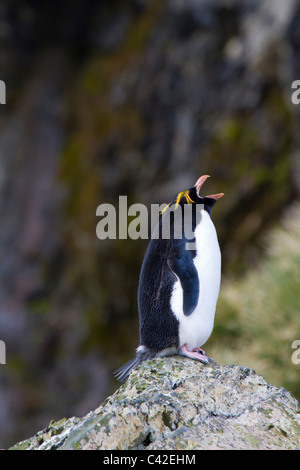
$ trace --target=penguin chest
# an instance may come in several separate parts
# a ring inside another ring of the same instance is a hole
[[[171,308],[179,323],[179,346],[186,344],[188,349],[190,350],[196,347],[201,347],[207,340],[211,334],[213,328],[216,305],[219,293],[221,274],[221,257],[219,245],[215,228],[208,213],[204,210],[201,211],[201,219],[195,230],[196,256],[193,259],[198,275],[200,287],[198,302],[193,312],[187,317],[183,311],[183,291],[179,279],[176,279],[171,296]]]

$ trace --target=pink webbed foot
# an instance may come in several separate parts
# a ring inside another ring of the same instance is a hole
[[[206,355],[205,351],[200,348],[195,348],[190,351],[187,348],[185,343],[184,345],[180,347],[180,349],[179,354],[199,361],[203,363],[204,364],[208,364],[209,362],[213,362],[213,360]]]

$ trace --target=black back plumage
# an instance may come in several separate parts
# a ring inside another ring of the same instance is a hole
[[[152,349],[159,351],[173,346],[178,347],[178,339],[179,324],[171,309],[170,301],[174,285],[178,276],[181,281],[184,293],[184,310],[186,314],[192,313],[198,301],[199,291],[199,282],[198,275],[192,260],[196,253],[185,248],[187,242],[193,242],[194,238],[188,239],[181,225],[181,238],[175,238],[174,214],[173,210],[166,211],[161,217],[159,225],[159,239],[152,238],[148,246],[141,269],[138,292],[138,306],[140,322],[140,343]],[[162,238],[162,226],[166,217],[170,217],[170,238],[166,239]],[[197,207],[193,205],[193,231],[196,224],[195,212]],[[184,201],[181,201],[181,214],[183,220]],[[175,205],[171,203],[171,208]]]
[[[172,313],[170,306],[170,299],[176,276],[170,269],[168,265],[168,260],[172,245],[171,240],[160,239],[156,240],[152,239],[149,244],[146,252],[141,271],[140,276],[138,292],[138,306],[140,322],[140,343],[150,348],[158,351],[162,349],[177,345],[178,341],[178,322]]]

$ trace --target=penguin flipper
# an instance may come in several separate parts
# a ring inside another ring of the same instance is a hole
[[[188,316],[193,312],[197,305],[200,291],[200,285],[197,271],[192,259],[190,252],[185,247],[185,243],[173,249],[168,258],[168,264],[172,271],[176,274],[180,281],[183,291],[183,311],[186,316]]]

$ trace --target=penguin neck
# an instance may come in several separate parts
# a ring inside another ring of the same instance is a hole
[[[202,218],[202,214],[210,220],[211,218],[211,209],[208,205],[204,204],[201,205],[197,204],[193,204],[192,209],[192,229],[194,232],[197,226],[200,222]],[[184,214],[185,206],[183,206],[183,216]],[[184,216],[183,219],[184,221]]]
[[[204,209],[209,215],[210,217],[211,215],[211,208],[209,206],[205,205],[204,204]]]
[[[209,218],[210,220],[211,214],[211,208],[207,205],[203,205],[199,207],[199,205],[195,205],[196,210],[194,211],[193,212],[193,227],[194,231],[199,222],[198,217],[195,216],[200,214],[200,220],[202,215],[203,214]],[[198,223],[197,221],[198,219]]]

